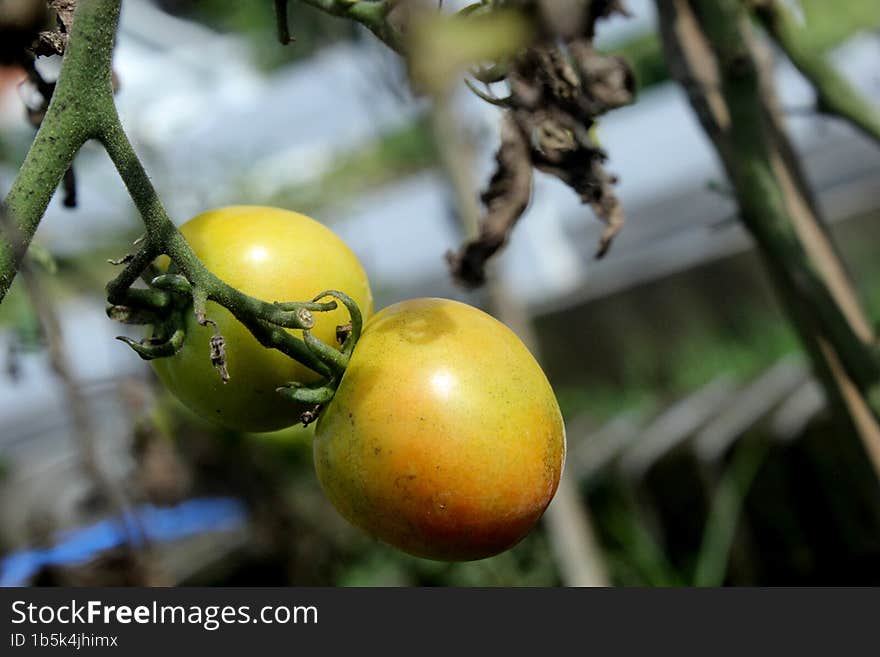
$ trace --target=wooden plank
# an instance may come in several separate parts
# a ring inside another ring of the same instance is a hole
[[[578,428],[578,421],[569,424],[569,453],[567,459],[566,469],[574,474],[578,481],[588,480],[601,472],[638,438],[640,434],[641,424],[638,417],[632,414],[624,414],[614,418],[597,431],[588,435],[586,431]]]
[[[640,479],[650,468],[653,464],[672,449],[688,439],[728,404],[735,387],[731,379],[725,375],[717,378],[693,394],[675,404],[657,418],[643,431],[641,437],[621,456],[620,467],[624,474],[631,479]]]
[[[791,442],[801,436],[809,423],[826,408],[827,402],[825,393],[819,382],[814,379],[809,379],[800,385],[781,405],[770,419],[771,432],[777,440],[786,443]]]
[[[738,438],[768,415],[773,410],[809,379],[809,369],[800,355],[783,358],[731,398],[724,410],[698,433],[693,443],[696,455],[702,462],[711,463],[719,461]]]

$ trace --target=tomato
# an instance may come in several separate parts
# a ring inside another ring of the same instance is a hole
[[[291,211],[266,207],[236,206],[212,210],[193,218],[181,227],[181,232],[203,264],[226,283],[249,295],[268,301],[307,301],[329,288],[343,291],[356,301],[366,318],[372,313],[373,303],[367,276],[355,255],[337,235],[313,219]],[[187,313],[186,342],[175,356],[151,361],[160,379],[176,397],[197,414],[230,428],[251,432],[278,430],[296,423],[304,408],[278,395],[276,388],[289,381],[313,382],[318,375],[279,351],[263,347],[229,311],[210,301],[206,312],[225,340],[229,382],[224,385],[210,362],[210,339],[215,329],[198,325],[192,312]],[[347,311],[341,306],[334,311],[315,313],[314,335],[328,344],[336,344],[336,326],[349,322]],[[301,338],[302,330],[289,330]]]
[[[471,560],[490,556],[511,547],[527,534],[547,507],[557,488],[565,457],[565,430],[557,401],[543,371],[522,342],[506,326],[476,308],[446,299],[417,299],[398,303],[379,312],[366,326],[333,400],[326,406],[318,421],[313,447],[317,476],[328,498],[345,518],[379,539],[413,555],[441,560]]]

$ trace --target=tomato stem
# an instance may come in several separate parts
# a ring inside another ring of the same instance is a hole
[[[303,385],[298,383],[291,383],[276,389],[282,396],[298,403],[303,403],[313,405],[323,405],[329,402],[335,394],[338,381],[332,380],[324,384],[312,387]]]
[[[350,317],[350,321],[347,327],[347,334],[341,348],[341,352],[345,355],[347,365],[347,360],[351,355],[361,335],[363,328],[363,316],[358,305],[351,297],[340,291],[336,290],[328,290],[316,296],[312,302],[317,302],[326,297],[332,297],[340,301],[346,308]]]
[[[183,345],[185,338],[185,331],[181,328],[177,328],[168,340],[157,344],[144,343],[135,341],[125,336],[119,336],[115,339],[122,341],[129,346],[145,360],[150,360],[158,358],[167,357],[175,355]]]
[[[330,370],[331,374],[314,384],[307,386],[295,381],[276,389],[281,395],[299,403],[308,404],[314,406],[301,415],[302,424],[307,425],[316,420],[323,406],[331,401],[340,382],[363,329],[363,317],[357,304],[353,299],[344,293],[336,290],[328,290],[316,296],[312,302],[317,302],[327,297],[332,297],[340,301],[349,312],[350,322],[345,327],[343,344],[338,348],[328,345],[317,338],[308,330],[303,330],[304,342],[315,356]],[[340,335],[341,327],[337,327],[337,335]]]
[[[53,96],[33,144],[5,202],[14,230],[0,232],[0,302],[9,288],[51,198],[81,146],[91,138],[101,142],[116,167],[144,222],[146,233],[135,253],[126,255],[118,262],[125,267],[107,286],[108,314],[133,322],[157,317],[163,322],[177,322],[165,343],[144,345],[125,339],[142,357],[157,358],[176,353],[179,330],[183,330],[183,316],[173,312],[180,305],[177,300],[189,297],[194,301],[195,312],[204,314],[204,305],[209,299],[228,309],[265,347],[277,349],[324,377],[333,371],[300,339],[283,329],[310,329],[315,322],[311,313],[335,309],[336,303],[289,302],[277,304],[250,297],[220,280],[202,264],[170,219],[121,124],[113,98],[112,57],[121,0],[80,0],[77,5],[74,22]],[[363,21],[372,20],[382,3],[366,3],[374,6],[345,10]],[[152,262],[163,253],[173,261],[168,276],[156,276]],[[130,287],[148,271],[150,286],[146,290]]]

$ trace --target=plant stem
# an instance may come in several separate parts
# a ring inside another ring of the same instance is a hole
[[[193,288],[203,294],[206,299],[214,301],[227,308],[266,347],[278,349],[319,374],[327,374],[327,368],[303,342],[282,330],[275,331],[269,328],[272,324],[289,328],[310,328],[299,308],[307,308],[311,303],[286,303],[283,311],[278,304],[268,303],[242,293],[224,282],[204,267],[169,217],[119,121],[114,105],[107,110],[113,114],[99,137],[115,165],[143,219],[147,232],[147,238],[135,261],[146,264],[162,253],[169,255],[180,271],[189,281]],[[108,297],[112,304],[118,302],[113,296],[118,290],[127,287],[126,281],[135,279],[129,275],[121,280],[117,278],[108,285]]]
[[[744,24],[746,17],[739,0],[696,0],[695,5],[701,9],[702,24],[716,54],[721,78],[721,94],[729,110],[727,169],[737,193],[742,219],[764,250],[772,255],[782,275],[799,294],[811,300],[816,318],[839,353],[844,365],[860,386],[867,388],[877,382],[880,372],[875,358],[869,356],[866,341],[874,337],[868,333],[860,337],[856,324],[862,323],[862,313],[848,315],[829,288],[830,281],[821,277],[818,262],[807,253],[793,224],[770,141],[766,136],[767,118],[761,102],[761,87],[758,70]]]
[[[754,4],[754,13],[797,68],[812,84],[817,94],[818,109],[822,112],[838,116],[851,124],[880,145],[880,111],[838,72],[825,55],[809,45],[805,37],[806,31],[801,27],[791,11],[780,0],[762,0]]]
[[[105,108],[113,105],[111,75],[111,58],[120,0],[80,0],[59,77],[46,114],[18,175],[4,201],[18,234],[12,236],[9,231],[0,232],[0,303],[5,298],[28,247],[52,197],[81,146],[100,131],[100,119],[106,115]]]
[[[123,305],[139,294],[157,296],[167,294],[158,290],[130,290],[130,286],[160,254],[167,254],[192,286],[194,296],[219,303],[226,308],[255,335],[264,346],[277,349],[322,375],[330,373],[327,366],[300,340],[284,329],[310,329],[314,321],[309,311],[330,309],[310,302],[269,303],[244,294],[222,281],[202,264],[170,219],[122,127],[114,102],[112,84],[112,56],[121,0],[79,0],[60,75],[45,117],[23,165],[6,199],[6,205],[13,220],[10,229],[0,232],[0,303],[5,297],[50,200],[81,146],[91,138],[100,140],[114,163],[146,226],[146,238],[138,251],[118,277],[107,285],[109,303]],[[372,2],[360,9],[348,2],[346,14],[377,27],[387,5]]]
[[[766,93],[770,74],[757,54],[757,46],[742,0],[656,0],[667,61],[675,78],[682,84],[703,126],[715,146],[737,196],[742,220],[757,242],[781,298],[827,390],[832,404],[849,429],[858,435],[880,478],[880,427],[875,390],[880,369],[871,326],[793,158],[793,150],[774,107]]]

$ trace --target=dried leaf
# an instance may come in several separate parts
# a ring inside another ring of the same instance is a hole
[[[532,6],[539,25],[537,40],[507,63],[505,69],[511,93],[502,103],[507,108],[497,169],[484,196],[487,211],[481,222],[479,237],[463,246],[459,253],[447,255],[454,277],[468,286],[481,285],[485,280],[485,264],[506,242],[514,226],[528,204],[530,195],[531,169],[535,168],[556,177],[572,188],[606,225],[598,244],[597,257],[604,255],[624,223],[623,211],[613,189],[616,178],[605,170],[606,155],[592,135],[598,117],[633,101],[635,84],[631,70],[623,58],[598,52],[593,48],[592,39],[597,21],[615,14],[628,14],[620,0],[540,0]]]
[[[512,116],[508,113],[502,125],[502,142],[496,156],[497,166],[487,189],[481,197],[488,211],[481,221],[479,236],[465,244],[458,253],[448,253],[447,258],[455,279],[465,286],[472,287],[483,285],[486,279],[485,264],[506,242],[514,226],[528,205],[531,194],[532,170],[527,142]]]

